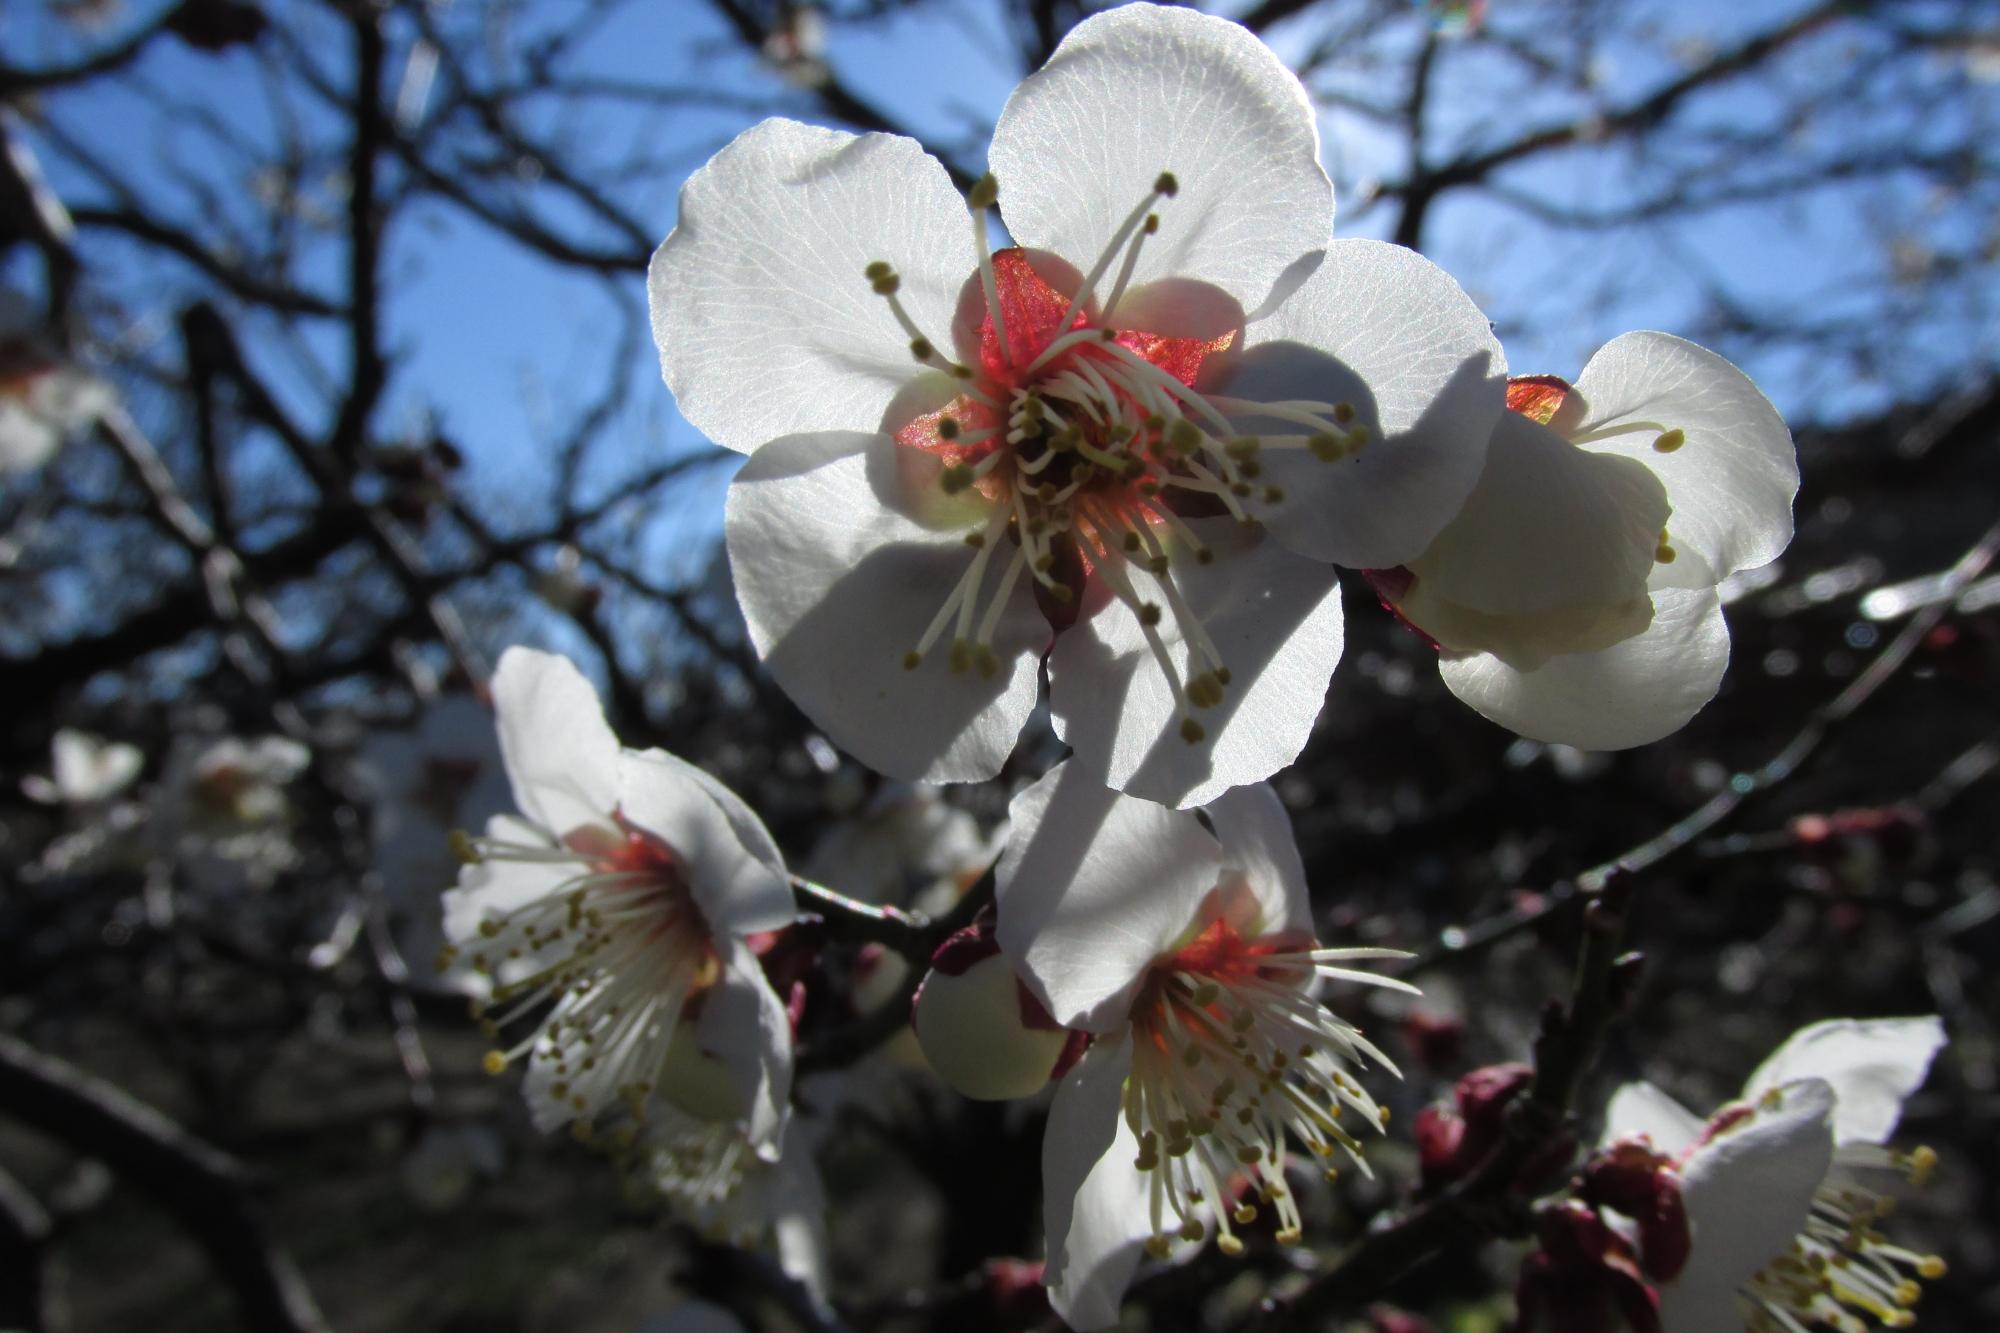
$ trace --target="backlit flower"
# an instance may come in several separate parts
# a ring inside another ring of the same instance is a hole
[[[1653,741],[1679,728],[1715,694],[1728,659],[1729,637],[1716,587],[1727,575],[1772,561],[1789,542],[1798,476],[1795,449],[1782,419],[1750,380],[1721,357],[1666,333],[1627,333],[1599,350],[1573,386],[1552,377],[1516,378],[1490,442],[1483,473],[1463,510],[1419,557],[1373,575],[1378,589],[1399,614],[1438,645],[1446,686],[1479,712],[1524,736],[1591,749],[1616,749]]]
[[[1935,1166],[1935,1153],[1921,1147],[1903,1153],[1884,1146],[1945,1036],[1937,1019],[1837,1020],[1813,1024],[1797,1032],[1752,1075],[1741,1098],[1702,1121],[1649,1083],[1628,1084],[1615,1095],[1607,1114],[1606,1138],[1644,1136],[1656,1150],[1677,1158],[1691,1245],[1677,1277],[1659,1285],[1659,1317],[1665,1333],[1779,1333],[1823,1326],[1849,1333],[1913,1326],[1920,1279],[1942,1276],[1943,1261],[1894,1244],[1878,1227],[1894,1204],[1871,1183],[1884,1171],[1899,1171],[1921,1184]]]
[[[503,655],[492,682],[504,763],[521,817],[500,816],[461,846],[470,862],[446,900],[446,968],[462,960],[495,980],[488,1025],[494,1035],[527,1022],[527,1031],[486,1057],[493,1072],[521,1060],[533,1119],[544,1130],[623,1106],[638,1116],[654,1091],[694,1117],[744,1122],[758,1152],[776,1155],[791,1078],[791,1020],[744,936],[784,926],[793,914],[787,874],[767,831],[740,799],[698,768],[661,751],[621,750],[590,685],[566,659],[514,647]]]
[[[1013,835],[998,872],[999,940],[1023,979],[1056,1021],[1095,1035],[1087,1055],[1058,1082],[1042,1149],[1049,1280],[1054,1307],[1076,1328],[1115,1323],[1120,1297],[1142,1257],[1213,1236],[1227,1255],[1243,1250],[1237,1229],[1268,1213],[1280,1242],[1297,1242],[1303,1223],[1286,1171],[1288,1139],[1296,1139],[1322,1161],[1340,1154],[1366,1172],[1358,1133],[1377,1129],[1387,1116],[1349,1070],[1367,1061],[1394,1067],[1358,1030],[1319,1005],[1314,992],[1323,978],[1410,989],[1404,984],[1352,969],[1355,962],[1403,956],[1386,949],[1320,949],[1314,940],[1304,875],[1287,816],[1274,793],[1263,784],[1234,790],[1205,808],[1213,832],[1196,815],[1104,791],[1074,764],[1065,764],[1014,799]]]
[[[1288,764],[1302,748],[1342,645],[1339,591],[1326,559],[1380,566],[1416,556],[1469,491],[1500,398],[1498,353],[1482,316],[1447,277],[1411,252],[1359,240],[1327,247],[1333,208],[1308,97],[1277,57],[1239,26],[1185,9],[1133,4],[1082,22],[1001,112],[985,176],[961,199],[940,164],[910,140],[767,121],[739,137],[687,183],[678,226],[653,259],[649,291],[664,373],[685,416],[723,446],[754,454],[729,493],[727,542],[752,640],[779,682],[830,737],[872,766],[901,779],[980,780],[997,773],[1034,705],[1045,653],[1056,730],[1102,783],[1176,805],[1194,805]],[[997,203],[1016,246],[988,253],[989,215]]]

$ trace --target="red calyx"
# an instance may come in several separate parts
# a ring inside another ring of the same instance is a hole
[[[1613,1210],[1633,1220],[1639,1231],[1641,1256],[1645,1273],[1655,1281],[1670,1281],[1680,1275],[1691,1250],[1691,1235],[1681,1193],[1681,1179],[1672,1159],[1653,1151],[1649,1143],[1638,1139],[1623,1139],[1592,1157],[1584,1167],[1580,1197],[1592,1204]]]
[[[1525,1261],[1517,1284],[1516,1333],[1615,1333],[1622,1328],[1637,1333],[1662,1333],[1656,1293],[1639,1272],[1629,1246],[1611,1230],[1593,1208],[1575,1199],[1541,1209],[1536,1219],[1540,1248]]]

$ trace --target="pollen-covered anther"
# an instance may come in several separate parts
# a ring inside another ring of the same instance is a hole
[[[1205,729],[1200,722],[1190,716],[1183,716],[1179,726],[1179,733],[1184,742],[1191,744],[1197,744],[1204,740],[1207,734]]]
[[[452,829],[448,836],[448,845],[453,856],[460,864],[470,866],[480,864],[482,857],[475,840],[469,833],[462,829]]]
[[[1171,198],[1177,195],[1179,186],[1177,179],[1171,171],[1162,171],[1156,179],[1153,186],[1154,192],[1165,197]]]
[[[1660,433],[1651,444],[1654,450],[1661,453],[1671,453],[1682,447],[1686,441],[1686,435],[1683,430],[1676,428]]]
[[[1671,563],[1677,559],[1677,551],[1671,544],[1668,533],[1663,529],[1657,542],[1654,557],[1655,561],[1662,564]]]
[[[1203,672],[1193,677],[1187,682],[1186,691],[1189,700],[1195,707],[1206,708],[1215,707],[1223,701],[1225,692],[1223,679],[1216,672]]]
[[[935,354],[935,349],[928,339],[919,337],[911,340],[909,345],[911,353],[914,359],[920,362],[929,362]]]
[[[900,279],[893,267],[884,261],[873,261],[864,271],[875,294],[892,298],[900,289]]]
[[[999,188],[996,176],[991,172],[987,172],[976,181],[967,195],[968,207],[977,210],[991,209],[997,202]]]

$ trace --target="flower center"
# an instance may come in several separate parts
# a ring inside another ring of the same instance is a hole
[[[1124,1095],[1124,1115],[1140,1147],[1134,1166],[1148,1177],[1152,1254],[1164,1258],[1176,1237],[1199,1243],[1212,1225],[1225,1254],[1241,1254],[1243,1244],[1231,1228],[1256,1220],[1260,1204],[1274,1210],[1280,1243],[1296,1243],[1302,1234],[1299,1209],[1284,1177],[1287,1132],[1322,1159],[1341,1150],[1367,1174],[1360,1141],[1340,1123],[1345,1107],[1379,1130],[1388,1114],[1345,1069],[1371,1059],[1394,1072],[1394,1065],[1353,1027],[1327,1011],[1308,992],[1315,975],[1407,989],[1405,984],[1342,966],[1356,960],[1403,956],[1383,949],[1317,949],[1307,940],[1272,937],[1246,942],[1226,920],[1217,919],[1178,952],[1155,965],[1138,994],[1132,1013],[1134,1062]]]
[[[495,981],[490,1003],[506,1006],[493,1015],[485,1002],[474,1005],[488,1039],[546,1005],[554,1005],[546,1020],[510,1047],[497,1047],[486,1054],[485,1069],[495,1075],[517,1060],[530,1059],[550,1067],[550,1094],[579,1116],[592,1117],[615,1097],[623,1098],[639,1119],[686,1008],[718,980],[720,967],[709,929],[688,889],[684,861],[671,845],[614,814],[615,828],[586,824],[552,845],[460,836],[454,841],[465,860],[568,866],[574,873],[532,898],[483,917],[478,928],[482,943],[468,955],[471,968]],[[437,960],[440,971],[452,966],[459,950],[447,944]]]
[[[947,638],[949,668],[992,677],[1001,667],[991,644],[1005,606],[1023,576],[1030,578],[1045,612],[1059,629],[1075,618],[1085,581],[1094,578],[1136,614],[1150,652],[1174,689],[1185,741],[1199,743],[1207,733],[1194,712],[1219,705],[1231,680],[1230,668],[1190,606],[1174,565],[1178,555],[1206,565],[1216,556],[1185,520],[1225,515],[1257,527],[1256,507],[1282,503],[1282,488],[1258,482],[1264,449],[1306,448],[1328,463],[1351,457],[1369,438],[1349,403],[1243,401],[1194,390],[1208,356],[1231,348],[1239,329],[1204,337],[1172,336],[1116,323],[1145,240],[1161,225],[1153,206],[1178,192],[1172,173],[1163,173],[1066,296],[1017,248],[988,254],[987,215],[999,192],[992,175],[979,181],[968,196],[983,304],[974,364],[948,360],[897,299],[899,277],[886,261],[869,265],[866,275],[903,327],[915,359],[953,378],[960,391],[950,403],[901,427],[897,440],[945,459],[938,486],[948,496],[975,495],[989,507],[986,524],[966,537],[974,552],[964,574],[902,662],[913,671]],[[1280,420],[1300,427],[1295,434],[1252,436],[1237,433],[1231,415]],[[1163,628],[1169,622],[1189,651],[1185,672],[1170,655]],[[1101,305],[1096,296],[1116,264],[1116,273]]]
[[[1804,1333],[1809,1326],[1824,1325],[1845,1333],[1865,1333],[1872,1322],[1888,1328],[1908,1328],[1918,1323],[1913,1308],[1922,1296],[1918,1279],[1935,1280],[1946,1273],[1943,1259],[1892,1244],[1876,1225],[1894,1212],[1895,1200],[1868,1187],[1852,1174],[1854,1169],[1902,1171],[1912,1183],[1923,1186],[1936,1166],[1936,1153],[1922,1146],[1903,1154],[1871,1143],[1839,1147],[1835,1156],[1836,1172],[1818,1188],[1804,1231],[1794,1241],[1790,1250],[1766,1266],[1739,1291],[1751,1309],[1751,1328],[1759,1333]]]

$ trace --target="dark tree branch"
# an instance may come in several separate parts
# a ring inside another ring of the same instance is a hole
[[[188,1229],[235,1296],[249,1327],[274,1333],[326,1333],[327,1326],[291,1259],[271,1238],[251,1197],[250,1178],[243,1165],[108,1083],[0,1033],[0,1107],[24,1123],[80,1152],[100,1159]]]

